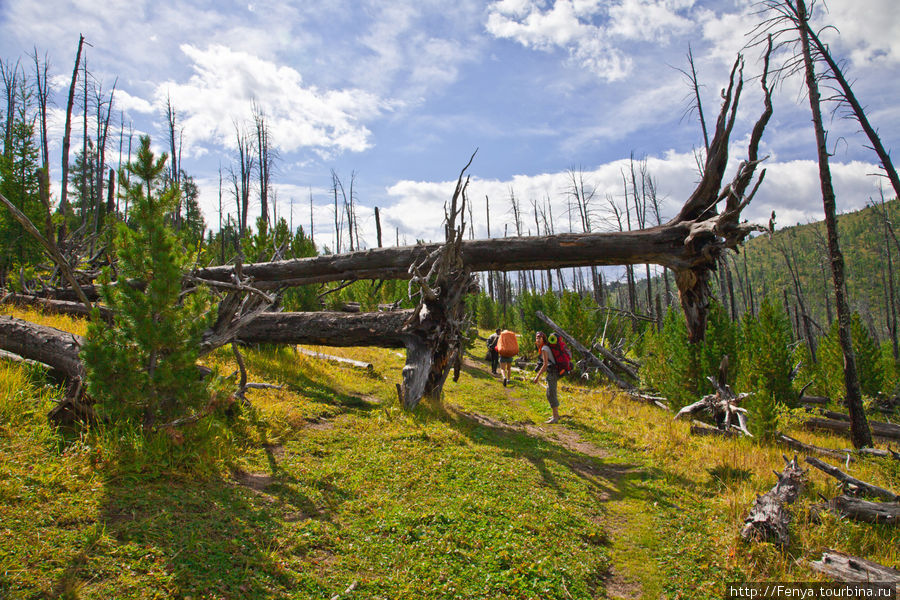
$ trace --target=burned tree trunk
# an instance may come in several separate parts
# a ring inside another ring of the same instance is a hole
[[[789,534],[788,525],[790,521],[790,514],[785,506],[794,503],[801,493],[803,486],[804,471],[800,467],[796,458],[789,460],[784,456],[786,465],[781,474],[776,473],[778,480],[774,487],[768,492],[762,496],[758,496],[746,520],[741,535],[743,539],[757,541],[770,541],[785,548],[789,543]]]
[[[895,585],[900,583],[900,571],[868,560],[831,550],[825,550],[820,561],[811,562],[810,567],[814,570],[824,574],[838,581],[845,582],[859,582],[863,583],[876,582],[882,582]]]
[[[832,500],[811,508],[813,515],[824,509],[829,510],[838,515],[858,521],[873,523],[883,523],[896,526],[900,525],[900,502],[872,502],[841,494]]]

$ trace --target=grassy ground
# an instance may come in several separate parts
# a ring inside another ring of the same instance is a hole
[[[721,598],[726,581],[817,580],[805,563],[830,547],[896,567],[900,561],[898,528],[851,523],[830,517],[813,524],[807,515],[818,494],[835,495],[834,481],[815,471],[795,511],[791,545],[784,553],[768,544],[746,545],[738,538],[742,521],[757,492],[768,490],[782,466],[781,449],[759,446],[749,441],[690,437],[686,424],[606,390],[562,390],[561,424],[542,425],[549,413],[542,388],[518,377],[505,389],[483,363],[469,358],[458,383],[448,382],[443,402],[407,414],[398,408],[394,388],[405,358],[390,349],[320,349],[374,363],[374,372],[337,366],[284,349],[247,352],[251,380],[284,384],[283,390],[255,390],[247,394],[254,407],[229,427],[204,421],[205,441],[174,446],[167,438],[146,439],[104,427],[78,436],[50,429],[44,416],[59,392],[37,369],[0,365],[0,598],[466,598]],[[850,468],[855,476],[887,488],[900,489],[898,465],[866,461]],[[20,316],[81,333],[82,324],[60,318],[15,311]],[[797,431],[793,435],[818,445],[847,446],[844,440]],[[211,357],[226,374],[234,369],[229,352]]]

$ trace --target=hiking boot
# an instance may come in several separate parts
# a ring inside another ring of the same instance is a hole
[[[553,424],[557,423],[559,419],[556,417],[552,417],[545,421],[546,424]]]

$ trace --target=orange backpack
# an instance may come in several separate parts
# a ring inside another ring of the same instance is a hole
[[[508,358],[517,355],[519,351],[517,338],[515,333],[511,331],[505,330],[500,333],[499,340],[497,344],[497,350],[500,356],[506,357]]]

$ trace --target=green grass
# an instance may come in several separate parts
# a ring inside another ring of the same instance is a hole
[[[817,494],[835,495],[835,484],[820,473],[811,473],[808,488],[795,510],[791,547],[784,553],[768,544],[746,545],[738,539],[742,520],[755,495],[775,483],[771,469],[781,469],[781,451],[745,441],[690,437],[686,423],[605,390],[561,390],[562,425],[542,425],[549,413],[543,390],[522,373],[505,389],[482,362],[468,360],[458,384],[448,381],[443,401],[406,413],[398,408],[395,387],[404,359],[394,351],[375,349],[321,349],[374,363],[372,373],[297,355],[291,349],[262,349],[245,353],[251,380],[283,384],[282,390],[252,390],[247,394],[253,406],[228,426],[207,419],[179,445],[164,435],[146,439],[122,430],[99,428],[79,435],[52,430],[44,416],[61,390],[47,384],[39,370],[0,365],[0,598],[61,598],[351,598],[720,598],[726,581],[818,579],[803,562],[828,546],[896,566],[900,557],[898,529],[827,519],[813,524],[806,515]],[[867,460],[852,473],[884,487],[900,489],[900,469]],[[227,375],[235,368],[229,352],[218,352],[209,360]],[[847,445],[839,439],[794,433],[820,445]]]

